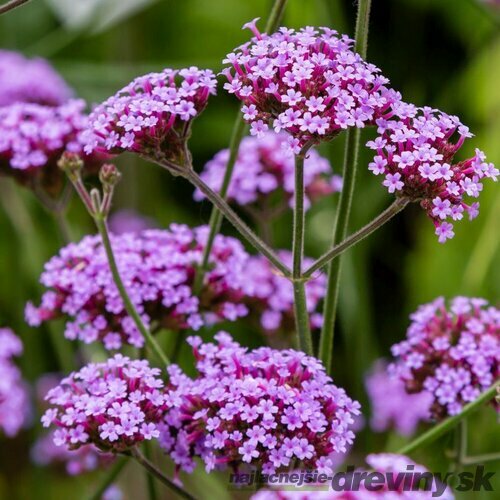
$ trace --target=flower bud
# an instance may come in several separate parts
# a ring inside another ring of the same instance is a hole
[[[78,179],[81,171],[84,165],[84,162],[78,154],[70,152],[64,152],[60,158],[57,164],[60,169],[65,172],[72,181]]]
[[[122,175],[114,164],[103,164],[99,172],[99,179],[102,184],[105,191],[113,189],[116,184],[120,181]]]

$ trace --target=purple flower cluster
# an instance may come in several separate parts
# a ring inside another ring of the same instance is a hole
[[[52,431],[36,441],[31,451],[31,457],[34,463],[39,466],[62,465],[68,475],[75,476],[98,469],[107,467],[114,459],[114,455],[100,451],[93,445],[84,445],[75,450],[55,445],[55,431]]]
[[[264,213],[271,194],[278,192],[290,202],[293,198],[295,182],[294,177],[294,158],[285,147],[288,143],[286,133],[277,134],[269,132],[260,137],[246,137],[241,142],[228,193],[228,200],[241,206],[252,205]],[[329,162],[314,150],[310,150],[305,161],[304,179],[305,191],[305,202],[308,207],[316,199],[341,190],[342,178],[333,174]],[[224,149],[206,164],[201,176],[204,181],[214,190],[219,191],[222,185],[227,162],[229,158],[229,149]],[[195,193],[195,199],[199,201],[205,197],[198,189]]]
[[[228,92],[233,94],[244,103],[242,110],[246,121],[250,123],[252,135],[262,136],[268,129],[268,123],[272,120],[272,126],[277,133],[283,130],[291,134],[290,146],[296,153],[308,142],[316,143],[330,139],[344,129],[351,127],[364,127],[389,112],[392,104],[400,99],[399,94],[385,86],[388,82],[377,67],[366,62],[352,50],[353,41],[344,35],[339,37],[337,32],[329,28],[318,28],[308,27],[297,30],[283,28],[271,35],[260,33],[256,27],[256,20],[244,26],[251,29],[255,35],[252,39],[229,54],[223,62],[230,65],[223,72],[228,80],[224,87]]]
[[[206,324],[212,324],[222,319],[234,320],[247,314],[247,309],[241,302],[244,271],[248,256],[239,240],[218,235],[211,253],[210,270],[206,273],[204,285],[199,294],[194,294],[193,285],[196,269],[202,260],[203,250],[208,234],[208,227],[190,228],[184,225],[173,224],[169,230],[146,230],[136,234],[130,233],[112,237],[112,243],[119,270],[131,299],[147,325],[174,330],[197,329]],[[27,304],[26,319],[31,326],[38,326],[44,321],[64,316],[71,318],[66,324],[65,335],[68,339],[79,339],[86,343],[102,341],[107,349],[119,349],[124,342],[137,347],[143,347],[144,339],[127,313],[111,274],[106,255],[99,236],[88,236],[76,244],[69,244],[47,263],[40,282],[49,289],[44,293],[39,307]]]
[[[26,422],[30,412],[29,398],[25,384],[22,379],[20,371],[14,363],[12,358],[22,354],[23,348],[21,341],[9,328],[0,328],[0,430],[9,437],[15,436]]]
[[[55,426],[54,439],[55,446],[64,446],[72,450],[91,444],[104,451],[115,452],[123,452],[146,440],[150,440],[159,437],[158,425],[167,409],[167,402],[162,381],[159,377],[161,370],[157,368],[151,368],[146,360],[133,360],[118,354],[102,363],[92,363],[63,379],[59,385],[48,392],[46,398],[51,406],[42,416],[43,427]]]
[[[170,380],[169,399],[171,410],[167,412],[159,442],[180,468],[190,472],[195,466],[194,457],[201,457],[208,471],[217,468],[231,467],[236,469],[246,464],[262,468],[268,472],[283,469],[296,462],[312,467],[327,467],[332,454],[336,452],[344,453],[355,436],[351,429],[355,415],[359,414],[359,404],[348,397],[344,390],[336,387],[318,360],[291,349],[279,350],[263,347],[250,352],[236,343],[226,332],[219,332],[215,337],[216,343],[203,344],[199,336],[188,339],[194,351],[198,376],[193,380],[183,374],[177,366],[169,367]]]
[[[389,367],[391,372],[403,381],[408,392],[415,393],[430,392],[434,398],[430,409],[432,418],[439,419],[459,413],[464,405],[476,399],[482,392],[490,387],[499,376],[500,346],[500,310],[493,306],[489,306],[486,300],[478,298],[457,297],[452,300],[448,309],[443,298],[439,298],[432,302],[421,306],[410,317],[412,321],[405,340],[392,347],[392,353],[396,358],[395,362]]]
[[[428,472],[425,467],[414,462],[406,456],[388,453],[368,455],[365,460],[372,470],[370,472],[376,472],[383,475],[385,480],[383,484],[378,481],[375,489],[373,482],[368,489],[362,480],[357,487],[350,490],[346,487],[346,491],[337,491],[330,489],[326,491],[305,491],[299,488],[295,490],[263,490],[252,496],[250,500],[375,500],[379,498],[388,499],[430,500],[436,497],[442,491],[438,498],[445,500],[453,500],[454,496],[450,488],[440,484],[439,488],[433,482],[427,490],[421,490],[423,481],[417,482],[419,476],[415,476],[412,483],[409,473],[420,474]],[[353,472],[360,474],[369,472],[362,469]],[[350,482],[347,474],[347,481],[343,479],[340,485]],[[325,487],[325,483],[317,485]],[[400,480],[402,473],[404,481]],[[407,475],[409,479],[405,479]],[[290,486],[294,486],[293,482]]]
[[[50,193],[58,191],[64,181],[64,177],[57,167],[57,162],[64,151],[83,154],[83,136],[89,120],[84,113],[85,104],[84,100],[70,100],[64,104],[54,107],[28,103],[16,103],[9,106],[0,107],[0,172],[14,177],[20,182],[32,187],[33,183],[37,182]],[[100,159],[94,156],[84,158],[88,169]]]
[[[165,69],[159,73],[151,73],[137,78],[94,109],[90,116],[90,127],[86,139],[86,152],[90,153],[95,150],[117,154],[127,150],[160,160],[165,158],[180,164],[185,160],[185,143],[189,135],[191,122],[204,109],[210,95],[216,93],[216,80],[211,70],[201,70],[195,67],[179,70]]]
[[[461,220],[467,212],[471,220],[478,215],[479,203],[466,204],[464,200],[465,195],[477,199],[483,187],[482,180],[486,178],[496,179],[499,173],[492,163],[486,162],[484,153],[477,149],[473,158],[454,163],[454,157],[467,138],[472,136],[467,127],[461,124],[458,118],[428,107],[418,108],[411,104],[400,103],[394,107],[394,115],[388,120],[382,118],[377,120],[379,136],[366,144],[377,153],[368,167],[375,175],[384,175],[383,184],[389,192],[419,202],[434,223],[439,242],[443,243],[454,236],[452,221]]]
[[[391,377],[387,371],[387,365],[384,361],[378,360],[366,380],[366,387],[371,403],[371,414],[370,427],[377,432],[382,432],[394,427],[397,432],[404,436],[412,435],[421,421],[428,421],[430,417],[429,409],[433,399],[432,395],[426,391],[416,394],[407,394],[404,383],[399,378]]]
[[[26,102],[52,106],[58,106],[72,97],[72,91],[61,77],[47,61],[41,58],[29,59],[18,53],[4,50],[0,50],[0,106],[6,106],[18,102]]]
[[[270,335],[279,332],[285,333],[294,330],[294,298],[293,287],[290,281],[277,273],[274,268],[264,256],[251,256],[246,267],[244,286],[246,296],[245,301],[250,311],[258,317],[262,329]],[[319,274],[306,283],[306,300],[312,328],[321,328],[323,319],[318,307],[326,292],[326,278],[324,274]],[[283,250],[278,253],[280,258],[286,265],[291,265],[292,255],[290,251]],[[312,259],[305,258],[303,264],[305,268],[312,264]]]

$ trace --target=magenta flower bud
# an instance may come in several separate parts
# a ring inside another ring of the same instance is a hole
[[[220,235],[215,240],[204,284],[199,294],[194,291],[194,279],[197,268],[201,261],[208,234],[208,227],[191,228],[174,224],[167,230],[150,230],[111,236],[112,244],[120,273],[130,296],[145,324],[176,331],[190,329],[195,330],[223,320],[233,321],[247,314],[247,307],[241,303],[244,292],[245,269],[249,255],[238,240]],[[144,339],[127,313],[114,282],[100,236],[87,236],[78,243],[69,244],[46,264],[40,281],[46,289],[38,308],[29,302],[26,308],[26,320],[32,326],[37,326],[46,321],[62,317],[66,319],[65,338],[91,343],[100,340],[108,350],[120,349],[124,343],[142,348]]]
[[[434,302],[420,306],[417,311],[410,316],[412,322],[407,332],[407,339],[395,345],[391,349],[396,361],[388,369],[405,384],[407,392],[418,394],[426,392],[432,395],[430,411],[433,418],[438,420],[459,413],[464,405],[476,399],[482,392],[490,387],[500,375],[499,365],[500,357],[500,309],[490,306],[486,300],[478,298],[455,297],[447,308],[444,298],[438,298]]]
[[[28,392],[27,387],[22,378],[21,373],[14,363],[13,358],[22,354],[23,348],[21,341],[9,328],[0,328],[0,430],[8,437],[14,437],[27,422],[31,412]]]
[[[50,106],[58,106],[72,98],[73,92],[62,78],[47,61],[41,58],[28,59],[18,53],[4,50],[0,50],[0,106],[7,106],[19,102],[32,103]]]
[[[112,190],[116,184],[120,181],[122,175],[114,164],[105,163],[101,167],[99,173],[99,179],[103,186],[104,190]]]
[[[376,155],[368,167],[374,174],[384,176],[383,185],[387,187],[389,192],[419,202],[433,222],[440,244],[454,236],[453,222],[460,220],[467,214],[471,220],[477,216],[479,211],[479,202],[466,203],[466,197],[478,198],[483,188],[482,181],[487,178],[496,180],[499,172],[492,163],[487,163],[484,153],[477,149],[473,158],[457,162],[453,158],[466,139],[473,136],[467,127],[461,124],[458,118],[428,107],[418,108],[411,104],[400,103],[393,106],[394,114],[389,120],[381,119],[377,121],[379,137],[367,143],[368,147],[376,151]]]
[[[216,80],[211,70],[201,70],[195,67],[180,70],[165,69],[160,73],[152,73],[139,77],[94,109],[90,116],[90,128],[86,134],[86,152],[89,154],[95,151],[118,154],[128,150],[162,163],[169,162],[181,168],[191,161],[187,153],[187,141],[189,137],[192,120],[203,111],[210,95],[216,93]]]
[[[159,435],[158,425],[168,407],[163,390],[163,382],[159,377],[161,370],[157,368],[151,368],[146,360],[133,360],[118,354],[102,363],[92,363],[63,379],[59,385],[49,391],[45,398],[50,405],[41,420],[44,427],[56,427],[53,437],[56,446],[64,446],[70,450],[75,450],[91,444],[104,451],[115,452],[124,452],[147,440],[156,439]]]
[[[344,35],[340,36],[333,29],[308,27],[297,30],[282,28],[274,34],[260,34],[254,21],[245,25],[256,35],[252,39],[229,54],[223,62],[229,65],[222,73],[228,81],[223,87],[242,101],[244,118],[251,126],[251,134],[261,138],[271,126],[276,132],[285,131],[292,135],[288,148],[297,154],[305,144],[316,143],[332,139],[341,131],[350,127],[363,127],[388,114],[392,105],[400,100],[400,95],[385,86],[388,82],[375,66],[366,62],[352,50],[353,41]]]
[[[359,414],[360,405],[348,397],[344,390],[335,386],[319,360],[292,349],[276,350],[266,347],[250,351],[238,344],[226,332],[219,332],[215,337],[215,343],[203,343],[199,337],[188,338],[195,352],[197,375],[193,380],[183,374],[176,365],[169,367],[170,381],[168,398],[176,406],[166,413],[159,442],[181,470],[191,472],[195,466],[194,457],[201,457],[207,471],[217,468],[264,467],[267,472],[286,470],[293,462],[313,469],[334,453],[344,453],[355,437],[352,428],[355,416]]]
[[[283,206],[293,203],[294,187],[294,159],[288,150],[288,139],[285,133],[276,134],[268,131],[262,138],[252,137],[247,137],[242,140],[228,192],[228,200],[233,203],[256,210],[267,220],[270,212],[279,212]],[[331,165],[327,159],[319,155],[316,150],[312,149],[308,153],[305,162],[304,178],[306,207],[309,208],[314,201],[341,190],[342,180],[339,176],[333,174]],[[204,181],[214,190],[219,191],[222,185],[226,166],[229,155],[229,151],[225,148],[206,164],[201,176]],[[278,195],[278,203],[270,208],[270,197]],[[194,196],[198,201],[204,198],[202,193],[197,190]]]
[[[75,181],[80,178],[81,172],[84,166],[84,163],[79,154],[65,151],[57,163],[58,167],[67,174],[70,179]]]

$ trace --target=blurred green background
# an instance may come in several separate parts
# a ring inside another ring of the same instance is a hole
[[[139,74],[164,68],[194,65],[220,70],[223,56],[249,37],[240,27],[255,16],[267,17],[272,0],[34,0],[28,5],[0,18],[0,47],[49,58],[78,94],[92,103],[101,101]],[[456,237],[444,245],[437,243],[432,224],[417,206],[411,207],[347,255],[344,267],[334,375],[337,383],[362,402],[366,416],[369,412],[362,378],[375,358],[388,355],[389,345],[401,339],[408,324],[408,315],[420,304],[438,296],[477,295],[498,303],[500,289],[499,244],[500,197],[495,183],[486,183],[481,198],[481,215],[473,222],[462,221],[455,226]],[[459,153],[463,159],[479,146],[492,162],[500,163],[500,10],[475,0],[374,0],[367,58],[379,66],[408,102],[436,107],[460,117],[476,135]],[[24,303],[39,296],[37,280],[43,264],[61,246],[57,231],[51,219],[29,193],[0,178],[0,324],[12,327],[23,339],[26,352],[20,363],[27,378],[34,382],[43,372],[59,370],[47,330],[28,329],[23,320]],[[132,208],[165,226],[174,221],[197,225],[208,222],[210,205],[193,203],[190,185],[134,158],[123,155],[117,162],[125,173],[115,201],[115,208]],[[72,479],[53,469],[39,469],[29,464],[29,448],[40,430],[35,413],[34,428],[9,441],[0,439],[0,498],[49,499],[79,498],[93,490],[100,473]],[[195,124],[190,146],[198,169],[227,143],[239,103],[221,90]],[[353,0],[289,0],[283,24],[292,27],[326,24],[352,36],[356,6]],[[391,197],[367,169],[370,151],[362,150],[351,228],[359,227],[390,203]],[[317,257],[328,246],[335,208],[335,200],[323,200],[308,213],[307,254]],[[497,452],[498,432],[493,411],[485,409],[472,418],[469,440],[472,453]],[[374,435],[364,431],[358,436],[354,450],[355,461],[369,452],[397,448],[404,440],[392,434]],[[224,485],[199,474],[185,479],[186,485],[202,497],[228,498]],[[413,458],[432,469],[445,470],[444,452],[446,437],[429,449],[421,450]],[[76,238],[95,229],[76,198],[70,206],[69,218]],[[122,484],[127,499],[141,498],[143,475],[132,465]],[[341,170],[343,137],[321,148],[339,174]],[[291,214],[274,227],[280,248],[290,247]],[[245,343],[257,345],[261,339],[253,337]],[[232,228],[225,223],[223,231],[232,235]],[[366,130],[363,143],[374,133]]]

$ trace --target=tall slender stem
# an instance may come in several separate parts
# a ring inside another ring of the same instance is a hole
[[[287,277],[291,276],[290,270],[280,259],[273,250],[260,239],[240,218],[221,196],[212,190],[197,174],[193,169],[187,168],[184,173],[185,178],[201,191],[225,217],[252,246],[263,255],[268,258],[271,263]]]
[[[372,221],[330,249],[324,255],[319,258],[304,272],[303,276],[308,278],[312,276],[316,271],[320,269],[329,262],[338,257],[344,252],[375,231],[391,219],[408,205],[409,200],[405,198],[397,198],[391,205]]]
[[[89,500],[101,500],[103,494],[111,485],[117,478],[121,473],[128,462],[128,458],[124,457],[120,457],[116,461],[111,468],[103,478],[97,489],[94,492],[89,498]]]
[[[307,153],[307,146],[299,154],[295,156],[295,177],[294,200],[293,223],[292,266],[292,277],[294,293],[294,302],[295,320],[299,350],[300,349],[310,355],[313,354],[309,315],[308,313],[306,299],[305,282],[301,280],[302,274],[302,264],[304,248],[305,222],[304,199],[304,160]]]
[[[183,489],[174,482],[167,477],[152,463],[143,456],[136,448],[131,451],[131,455],[135,458],[137,462],[141,464],[147,471],[158,479],[169,488],[173,491],[179,496],[188,500],[196,500],[196,498]]]
[[[12,0],[4,4],[0,5],[0,15],[4,14],[12,10],[25,4],[31,0]]]
[[[343,168],[343,187],[340,197],[333,233],[332,243],[334,247],[345,239],[347,231],[355,183],[360,137],[360,129],[348,129],[346,136],[346,143]],[[336,259],[330,263],[328,274],[328,281],[323,315],[324,321],[320,337],[319,356],[328,371],[330,371],[333,351],[333,340],[339,289],[339,283],[341,267],[341,259]],[[355,49],[362,57],[366,57],[371,0],[358,0],[358,9],[355,40]]]
[[[222,184],[219,193],[221,198],[226,200],[228,190],[233,173],[238,154],[240,144],[246,129],[246,125],[242,116],[241,110],[239,110],[233,128],[229,148],[229,157],[226,166]],[[222,212],[215,206],[213,206],[209,223],[210,230],[204,250],[201,264],[196,274],[194,286],[194,290],[199,290],[203,283],[203,279],[208,267],[209,259],[215,237],[219,233],[222,222],[223,216]],[[270,15],[266,24],[265,31],[270,34],[277,29],[282,18],[288,0],[275,0]]]
[[[94,214],[93,216],[102,240],[103,245],[106,253],[113,278],[122,299],[127,312],[133,320],[136,326],[149,346],[157,356],[164,366],[170,364],[168,357],[165,354],[152,334],[144,324],[135,306],[131,300],[126,289],[119,272],[110,239],[105,218],[100,214]]]
[[[464,407],[461,412],[448,418],[432,428],[411,442],[400,449],[397,453],[400,454],[406,455],[418,449],[431,443],[447,432],[449,431],[459,424],[459,422],[475,410],[495,397],[498,389],[498,382],[497,382],[484,392],[475,400]]]
[[[146,470],[146,479],[148,491],[148,500],[155,500],[158,498],[156,488],[155,482],[155,478],[150,474]],[[148,441],[144,441],[143,447],[144,451],[144,455],[146,459],[150,461],[152,460],[152,456],[151,443]]]
[[[246,126],[239,110],[233,129],[229,149],[229,157],[227,162],[222,184],[219,193],[222,199],[226,200],[228,190],[237,158],[240,144],[244,134]],[[214,206],[211,212],[209,224],[209,234],[203,252],[202,262],[196,274],[195,279],[194,290],[199,291],[202,287],[204,276],[207,271],[211,252],[216,235],[219,233],[223,217],[222,212]]]

